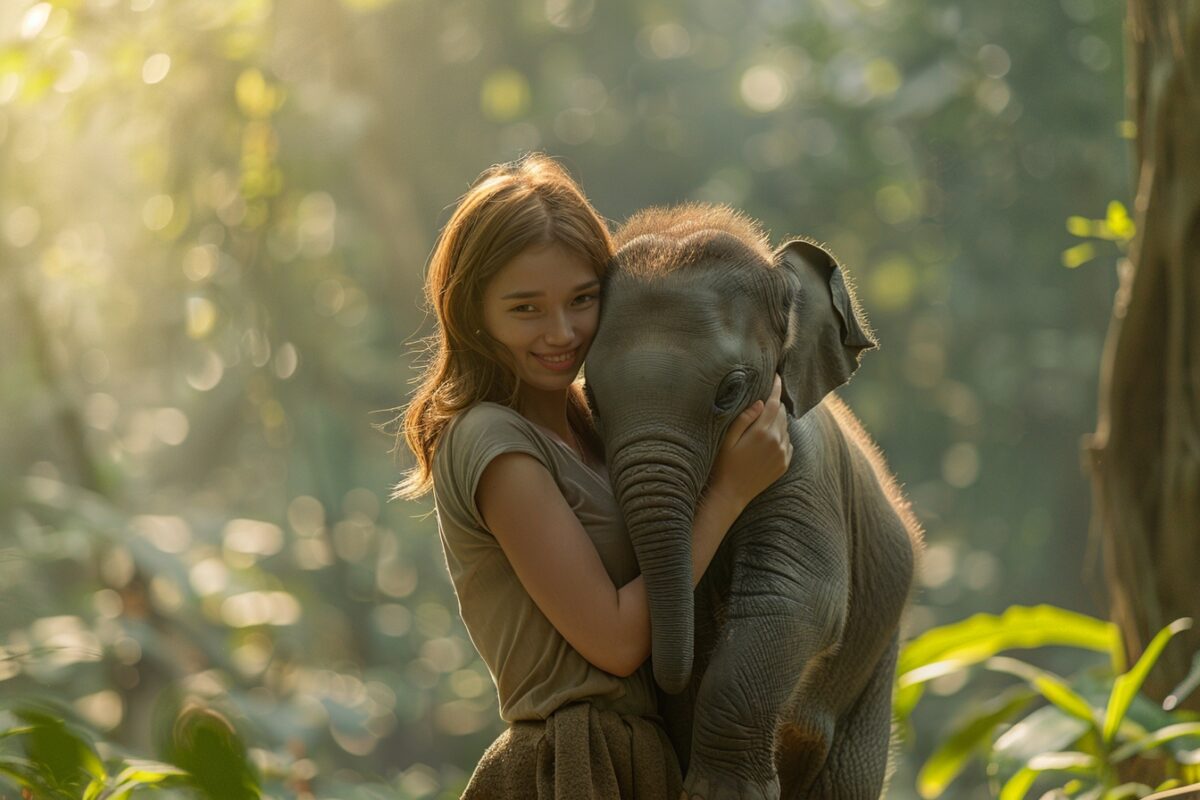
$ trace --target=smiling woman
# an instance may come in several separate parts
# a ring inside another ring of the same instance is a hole
[[[484,326],[488,334],[508,350],[517,376],[527,390],[562,391],[570,387],[578,371],[598,324],[600,282],[593,267],[583,258],[559,245],[553,244],[526,250],[510,261],[490,282],[484,294]]]
[[[511,725],[486,751],[463,794],[467,798],[677,798],[682,786],[678,760],[659,721],[649,664],[650,618],[644,582],[609,485],[595,429],[577,377],[599,325],[600,283],[613,250],[607,229],[574,182],[555,162],[538,155],[487,170],[461,201],[438,241],[429,268],[427,290],[440,326],[432,360],[404,417],[404,436],[418,463],[397,488],[396,496],[413,497],[433,490],[442,543],[464,624],[496,684],[501,716]],[[777,386],[767,403],[755,402],[737,417],[723,443],[708,491],[696,510],[692,546],[693,585],[698,582],[730,525],[750,500],[783,472],[789,458]]]

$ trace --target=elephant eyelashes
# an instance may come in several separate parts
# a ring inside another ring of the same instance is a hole
[[[747,379],[746,373],[740,370],[736,370],[727,375],[718,387],[714,402],[714,412],[719,413],[726,413],[737,407],[746,387]]]

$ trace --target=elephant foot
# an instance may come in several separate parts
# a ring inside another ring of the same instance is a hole
[[[780,800],[780,785],[777,777],[773,777],[765,784],[727,775],[704,775],[691,768],[684,782],[684,789],[681,800]]]

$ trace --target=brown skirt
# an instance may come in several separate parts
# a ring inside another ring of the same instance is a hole
[[[462,795],[462,800],[505,800],[529,798],[548,800],[678,800],[683,790],[680,769],[670,742],[657,718],[599,709],[588,702],[576,702],[560,708],[544,721],[521,721],[511,724],[486,750]]]

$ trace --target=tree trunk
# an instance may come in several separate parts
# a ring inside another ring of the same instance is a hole
[[[1127,21],[1130,113],[1136,126],[1136,195],[1133,215],[1138,229],[1127,261],[1123,263],[1103,357],[1097,429],[1089,443],[1093,491],[1093,535],[1101,542],[1113,621],[1120,626],[1131,663],[1158,630],[1178,617],[1191,616],[1200,624],[1200,3],[1162,0],[1129,0]],[[1146,685],[1147,694],[1160,700],[1186,675],[1200,644],[1200,626],[1182,634],[1167,649]],[[1186,704],[1200,710],[1200,692]]]

